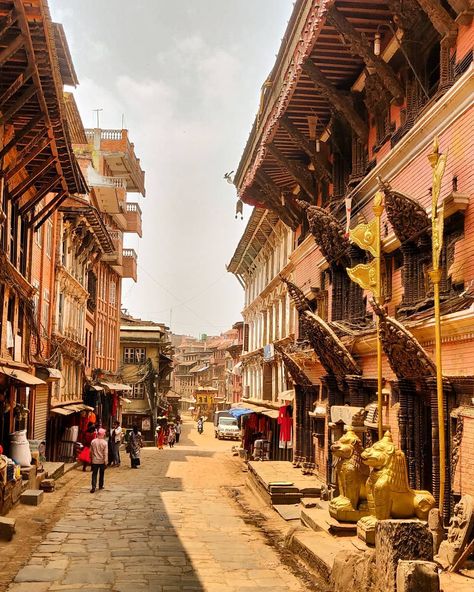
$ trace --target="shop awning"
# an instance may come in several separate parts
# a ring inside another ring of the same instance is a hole
[[[125,397],[119,397],[120,401],[125,402],[123,403],[129,404],[133,402],[129,399]]]
[[[51,411],[52,414],[56,414],[66,416],[75,413],[75,412],[73,409],[58,407],[56,408],[52,408]]]
[[[91,390],[98,391],[102,391],[105,389],[102,386],[98,385],[88,385],[88,389]]]
[[[262,412],[262,415],[264,415],[272,419],[278,419],[279,415],[279,412],[276,410],[267,410]]]
[[[310,417],[319,418],[324,418],[327,416],[327,412],[326,407],[322,406],[315,406],[313,411],[309,411],[308,414]]]
[[[281,401],[293,401],[295,397],[295,391],[294,389],[290,389],[280,393],[279,397]]]
[[[118,383],[101,382],[100,385],[111,391],[132,391],[132,387],[130,385]]]
[[[251,409],[245,408],[236,408],[228,410],[229,414],[233,417],[238,418],[244,415],[249,415],[256,412]]]
[[[37,371],[39,374],[43,376],[45,380],[50,381],[62,380],[62,375],[60,370],[56,368],[48,367],[39,367]]]
[[[174,392],[170,392],[165,395],[165,397],[168,399],[181,399],[181,395],[178,394]]]
[[[22,383],[26,385],[31,386],[37,385],[46,384],[46,382],[35,376],[22,370],[7,367],[3,366],[0,366],[0,373],[5,375],[12,379]]]

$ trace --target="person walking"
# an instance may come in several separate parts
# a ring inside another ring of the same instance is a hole
[[[178,445],[180,438],[181,433],[182,429],[181,422],[178,418],[175,429],[175,436],[176,442]]]
[[[165,431],[162,425],[158,425],[156,429],[156,444],[158,449],[163,449],[163,447],[165,439]]]
[[[143,446],[143,442],[141,433],[139,431],[136,425],[132,429],[129,438],[128,444],[131,463],[131,469],[137,469],[140,465],[140,461],[141,449]]]
[[[176,433],[174,424],[169,426],[168,437],[168,443],[170,448],[173,448],[176,440]]]
[[[90,492],[93,493],[96,491],[97,480],[97,476],[99,473],[99,489],[104,489],[104,475],[107,462],[108,452],[108,446],[105,440],[106,429],[100,428],[97,433],[97,437],[91,442],[90,449],[92,472],[92,486]]]
[[[113,421],[113,427],[110,432],[110,437],[112,453],[112,466],[120,466],[121,462],[120,455],[120,448],[122,440],[123,432],[119,421]]]

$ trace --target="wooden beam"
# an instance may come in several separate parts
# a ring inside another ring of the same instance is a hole
[[[9,194],[10,198],[14,201],[18,200],[45,172],[56,162],[56,157],[52,154],[46,161],[42,163],[21,182],[11,190],[10,189]]]
[[[38,214],[36,214],[33,218],[30,223],[31,227],[33,224],[35,233],[44,223],[54,210],[58,208],[61,204],[69,195],[65,190],[61,190]]]
[[[17,159],[17,164],[8,168],[4,173],[5,181],[9,181],[13,176],[19,172],[33,160],[50,144],[51,140],[49,137],[46,137],[35,147],[26,154],[22,155],[21,159]],[[0,176],[2,173],[0,171]]]
[[[319,176],[329,182],[331,182],[332,178],[331,174],[324,163],[322,158],[312,147],[309,140],[306,137],[291,121],[287,115],[284,115],[280,120],[280,125],[287,133],[291,140],[309,156]]]
[[[17,20],[18,16],[15,10],[13,8],[6,16],[2,23],[2,27],[0,31],[0,40],[4,35],[11,27]]]
[[[368,135],[367,125],[359,115],[353,106],[351,100],[334,86],[329,80],[327,80],[318,67],[309,59],[303,64],[303,70],[309,77],[315,86],[326,98],[336,111],[342,115],[364,145],[367,143]]]
[[[42,186],[33,197],[33,198],[24,204],[20,209],[20,214],[23,216],[31,210],[49,193],[54,192],[54,189],[60,181],[61,177],[58,175],[51,181]]]
[[[301,163],[295,160],[289,160],[272,142],[265,147],[268,151],[277,161],[282,167],[286,169],[299,185],[303,188],[306,193],[314,198],[317,197],[314,195],[315,191],[314,182],[310,174]]]
[[[3,106],[20,88],[31,76],[32,72],[30,68],[27,68],[25,71],[18,75],[16,79],[12,82],[7,90],[3,94],[0,98],[0,110],[3,111]]]
[[[43,118],[43,114],[39,113],[26,124],[21,130],[17,132],[11,140],[0,150],[0,160],[20,141],[22,140],[24,136],[28,134]]]
[[[9,122],[16,112],[22,108],[36,93],[36,86],[32,85],[24,91],[22,95],[0,116],[0,125],[2,125]]]
[[[416,0],[422,9],[427,15],[433,26],[440,35],[450,38],[454,40],[457,35],[457,25],[443,6],[442,6],[438,0]]]
[[[7,47],[0,51],[0,66],[3,66],[24,44],[24,40],[21,34],[11,41]]]
[[[400,81],[392,69],[381,57],[374,54],[373,49],[366,36],[357,31],[354,27],[337,8],[333,6],[328,10],[327,17],[329,21],[350,45],[352,51],[363,59],[367,67],[372,68],[377,74],[385,87],[397,101],[402,101],[404,97],[404,90]]]
[[[298,208],[292,203],[282,204],[281,199],[282,191],[266,173],[261,170],[259,170],[256,174],[255,180],[257,185],[260,189],[261,193],[266,197],[265,201],[272,204],[271,208],[277,213],[285,223],[294,230],[301,224],[301,217]]]

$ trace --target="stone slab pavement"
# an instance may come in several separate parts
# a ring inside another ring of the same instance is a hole
[[[214,440],[210,423],[201,437],[190,423],[185,426],[181,443],[174,448],[161,451],[150,447],[142,451],[142,465],[139,470],[131,470],[125,457],[120,468],[107,469],[105,489],[89,494],[90,473],[77,472],[77,487],[60,519],[38,545],[26,565],[19,570],[8,592],[188,592],[196,591],[216,592],[297,592],[309,589],[283,566],[275,549],[268,545],[257,528],[243,519],[238,508],[226,493],[226,487],[243,483],[239,465],[230,456],[231,443]]]

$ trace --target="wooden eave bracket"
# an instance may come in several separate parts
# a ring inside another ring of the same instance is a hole
[[[416,0],[422,9],[426,14],[437,32],[452,45],[457,37],[457,26],[455,21],[451,17],[438,0]],[[451,4],[454,2],[451,0]]]
[[[334,109],[336,111],[342,115],[362,143],[366,144],[368,140],[368,132],[366,124],[356,111],[347,95],[338,90],[323,74],[319,68],[313,63],[311,59],[308,59],[303,66],[304,71],[316,87]]]
[[[267,145],[267,150],[284,169],[286,169],[295,180],[309,195],[313,195],[315,190],[311,176],[300,162],[288,159],[273,143]]]
[[[404,97],[404,91],[403,86],[393,70],[381,57],[374,54],[373,49],[364,35],[357,31],[351,23],[346,19],[344,15],[337,10],[333,5],[328,11],[327,16],[328,20],[351,46],[352,51],[361,57],[364,61],[367,67],[373,68],[380,78],[383,84],[397,102],[403,101]]]

